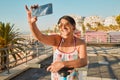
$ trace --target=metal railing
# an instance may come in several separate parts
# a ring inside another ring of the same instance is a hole
[[[120,43],[120,34],[113,34],[115,35],[107,33],[102,34],[100,33],[101,34],[96,33],[98,34],[95,33],[93,34],[86,34],[82,37],[80,38],[83,39],[87,42],[85,43]],[[32,36],[30,35],[22,35],[22,36],[32,42],[34,40]]]
[[[120,43],[120,35],[108,35],[110,34],[104,35],[99,35],[101,34],[97,35],[85,35],[84,40],[85,38],[86,43]]]
[[[18,51],[10,54],[9,55],[7,51],[11,48],[0,48],[0,51],[4,51],[5,53],[5,55],[3,56],[0,55],[0,61],[1,63],[1,58],[4,57],[8,58],[6,59],[7,61],[6,62],[8,63],[4,64],[0,64],[0,72],[6,71],[6,69],[9,75],[10,73],[10,69],[15,67],[21,64],[26,63],[27,65],[27,62],[33,59],[38,57],[39,59],[39,55],[40,57],[43,53],[44,54],[54,51],[52,49],[52,47],[48,46],[45,45],[38,42],[34,44],[24,44],[30,47],[25,47],[24,51],[25,49],[25,51],[24,55],[21,54],[22,57],[20,58],[17,57],[17,60],[14,60],[12,56],[10,55],[15,54],[23,53],[23,51]],[[4,65],[6,68],[5,70],[1,70],[1,69]],[[12,48],[14,48],[13,46]]]

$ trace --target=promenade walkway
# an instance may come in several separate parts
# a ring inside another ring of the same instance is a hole
[[[87,48],[88,52],[88,59],[89,61],[87,73],[87,80],[120,80],[120,51],[119,53],[120,49],[119,47],[94,47],[92,46]]]
[[[88,65],[85,69],[81,70],[83,74],[82,75],[83,78],[80,80],[120,80],[120,51],[119,53],[120,49],[119,47],[99,47],[89,46],[87,47],[88,59]],[[31,68],[23,72],[17,76],[13,78],[9,79],[12,80],[50,80],[50,72],[46,72],[46,70],[45,69],[35,68]],[[45,60],[40,63],[42,64],[47,64],[52,62],[52,57],[50,57]],[[2,80],[1,78],[0,80]]]

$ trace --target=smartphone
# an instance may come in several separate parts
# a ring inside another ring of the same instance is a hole
[[[48,4],[43,5],[36,7],[38,8],[33,8],[32,11],[32,16],[36,16],[37,17],[51,14],[53,13],[52,3],[48,3]]]

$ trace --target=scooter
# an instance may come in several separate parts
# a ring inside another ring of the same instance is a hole
[[[58,72],[61,76],[60,80],[67,80],[67,76],[71,74],[70,73],[69,70],[73,70],[73,68],[67,68],[65,67],[58,71]]]

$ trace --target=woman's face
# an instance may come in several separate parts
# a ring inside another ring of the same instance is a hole
[[[73,34],[74,28],[74,27],[70,22],[65,19],[61,19],[59,25],[59,29],[62,37],[66,38],[70,35]]]

